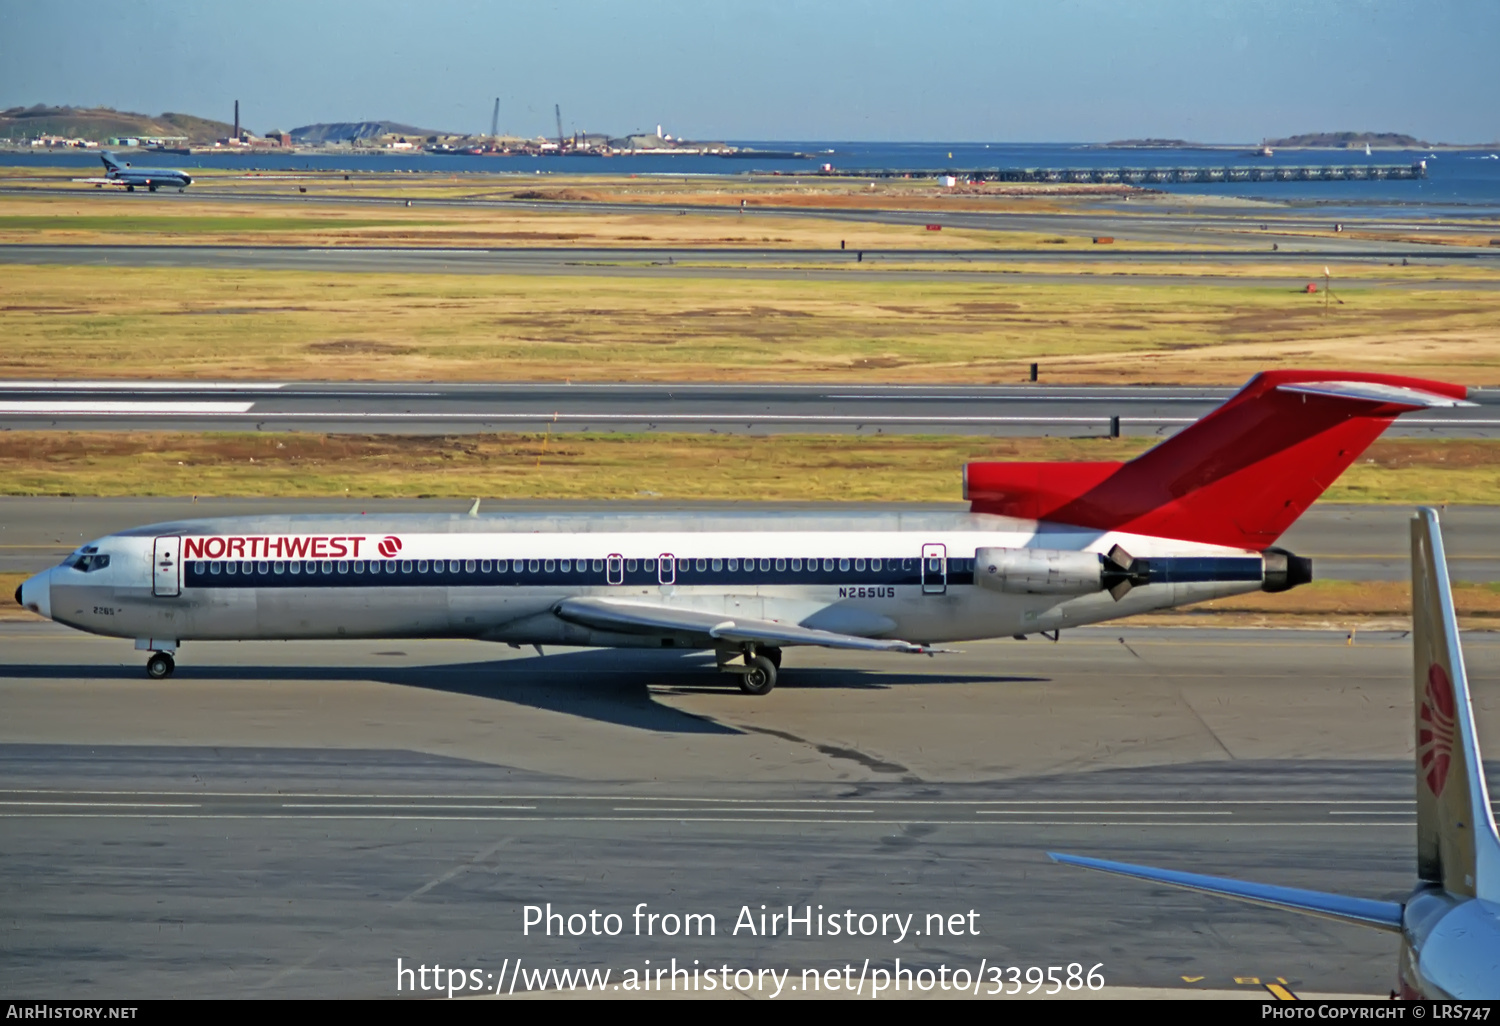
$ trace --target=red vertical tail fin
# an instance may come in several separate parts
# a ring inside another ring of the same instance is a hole
[[[1462,404],[1468,390],[1462,385],[1395,375],[1329,371],[1274,371],[1258,374],[1218,409],[1133,460],[1123,463],[975,463],[965,466],[965,493],[975,511],[1259,550],[1271,545],[1400,414],[1414,409]]]

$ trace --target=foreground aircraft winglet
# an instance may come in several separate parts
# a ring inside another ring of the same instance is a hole
[[[1401,997],[1500,999],[1500,843],[1485,781],[1437,511],[1422,507],[1411,520],[1416,811],[1417,815],[1417,884],[1405,903],[1379,901],[1049,852],[1054,861],[1255,904],[1401,933],[1402,943],[1399,979]]]

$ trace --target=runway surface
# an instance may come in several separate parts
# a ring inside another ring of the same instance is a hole
[[[788,969],[910,966],[1099,964],[1110,985],[1259,990],[1247,980],[1285,978],[1295,991],[1385,994],[1393,979],[1396,945],[1382,935],[1052,866],[1043,852],[1064,850],[1396,900],[1413,874],[1409,647],[1404,638],[1315,632],[1103,629],[1068,632],[1060,643],[980,642],[945,660],[790,652],[781,687],[761,700],[738,694],[699,656],[646,652],[523,652],[475,643],[381,642],[186,645],[174,679],[148,682],[129,643],[83,637],[46,624],[0,625],[0,884],[9,896],[0,988],[30,996],[381,996],[394,993],[396,960],[497,974],[505,965],[630,968],[668,964]],[[770,937],[731,932],[743,906],[760,907],[832,914],[962,914],[978,935]],[[550,902],[554,911],[621,915],[622,936],[523,936],[524,906]],[[1500,638],[1466,635],[1484,743],[1500,743],[1494,705]],[[628,924],[641,901],[648,912],[713,914],[713,937],[634,936]]]
[[[1278,251],[1204,248],[1200,237],[1194,245],[1169,250],[901,249],[868,250],[741,248],[425,248],[421,247],[23,244],[0,244],[0,263],[143,267],[290,270],[330,273],[550,274],[604,276],[847,279],[856,274],[903,280],[950,280],[965,268],[991,271],[1011,265],[1099,265],[1118,269],[1090,274],[1027,274],[1025,281],[1133,284],[1190,284],[1209,281],[1243,287],[1300,286],[1299,276],[1151,275],[1153,265],[1251,265],[1284,260],[1310,262],[1304,275],[1316,275],[1323,261],[1393,266],[1402,260],[1425,266],[1446,265],[1493,267],[1500,263],[1500,250],[1379,243],[1352,249],[1324,246],[1320,239],[1295,247],[1289,242]],[[1494,281],[1455,279],[1438,282],[1361,281],[1348,287],[1386,286],[1494,289]],[[932,270],[912,269],[921,264],[946,265]]]
[[[1231,388],[1165,387],[814,385],[732,384],[288,383],[72,381],[33,382],[0,381],[0,429],[295,430],[346,433],[442,434],[505,431],[675,431],[733,433],[817,432],[1096,436],[1107,433],[1115,416],[1122,434],[1155,436],[1171,433],[1207,414],[1236,390]],[[1469,407],[1431,409],[1403,416],[1388,430],[1390,435],[1416,437],[1491,437],[1500,435],[1500,389],[1475,389]]]

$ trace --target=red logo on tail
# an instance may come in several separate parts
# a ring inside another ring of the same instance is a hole
[[[402,549],[402,542],[398,537],[392,536],[387,536],[378,543],[378,549],[383,558],[390,559],[394,558]]]
[[[1441,665],[1434,663],[1429,669],[1428,684],[1419,714],[1418,735],[1418,748],[1419,770],[1433,795],[1441,796],[1452,759],[1456,727],[1455,720],[1455,701],[1451,681]]]

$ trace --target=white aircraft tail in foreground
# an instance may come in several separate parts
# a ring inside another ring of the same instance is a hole
[[[1500,846],[1477,743],[1472,702],[1460,644],[1437,512],[1423,507],[1411,523],[1413,606],[1415,765],[1417,804],[1417,884],[1405,903],[1387,902],[1053,853],[1054,861],[1400,934],[1399,995],[1410,998],[1500,999]]]

